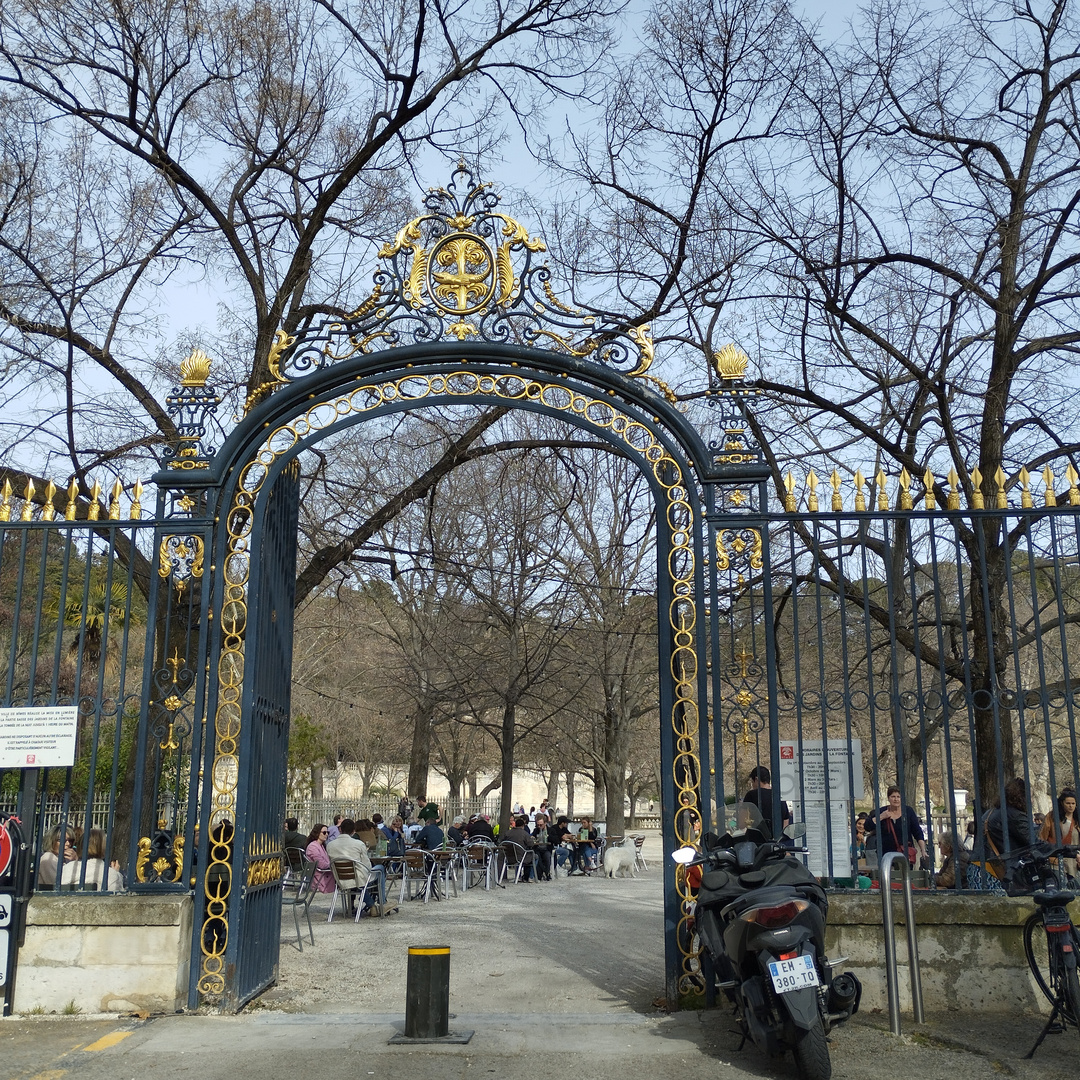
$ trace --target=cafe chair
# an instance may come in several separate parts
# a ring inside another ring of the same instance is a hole
[[[430,889],[430,874],[434,869],[434,861],[429,863],[424,850],[417,848],[408,848],[402,860],[402,879],[399,903],[405,900],[413,900],[427,895]]]
[[[477,886],[482,878],[486,890],[490,890],[492,882],[492,874],[496,849],[494,845],[490,843],[472,842],[465,848],[464,856],[463,880],[466,889]]]
[[[369,891],[377,895],[378,881],[377,876],[371,873],[366,883],[362,884],[358,880],[353,862],[347,859],[331,859],[331,870],[335,883],[335,888],[327,921],[331,922],[335,913],[338,897],[341,897],[343,911],[347,913],[351,910],[350,904],[355,906],[355,918],[357,922],[364,909],[364,899]]]
[[[301,870],[299,875],[294,875],[287,880],[283,888],[282,902],[283,906],[292,908],[299,950],[302,954],[303,949],[299,915],[299,911],[303,911],[308,925],[311,944],[314,945],[313,929],[310,916],[310,905],[315,894],[314,877],[316,867],[313,862],[309,862]]]
[[[635,866],[647,871],[648,867],[647,863],[642,853],[645,837],[644,835],[637,834],[632,837],[635,849]]]
[[[531,860],[531,853],[527,852],[525,848],[513,841],[506,840],[499,843],[500,857],[499,861],[500,865],[497,881],[500,885],[508,879],[510,868],[513,867],[514,873],[513,879],[516,884],[520,882],[529,864],[527,857]]]
[[[294,878],[298,878],[303,872],[305,863],[307,861],[304,849],[296,846],[291,846],[284,849],[284,865],[283,884]]]

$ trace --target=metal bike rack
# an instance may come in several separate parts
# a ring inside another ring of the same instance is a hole
[[[898,1037],[901,1033],[898,978],[891,882],[892,865],[898,861],[902,868],[902,879],[914,1021],[921,1024],[924,1020],[923,1005],[913,899],[910,874],[911,869],[905,852],[888,852],[881,861],[879,871],[879,886],[882,898],[888,1004],[891,1032]]]

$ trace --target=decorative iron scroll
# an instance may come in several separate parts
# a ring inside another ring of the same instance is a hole
[[[136,880],[141,883],[159,882],[170,883],[180,882],[182,873],[184,838],[175,836],[173,830],[159,829],[154,832],[153,837],[140,837],[136,862]]]
[[[181,595],[189,585],[202,577],[204,570],[204,544],[201,537],[194,535],[168,535],[160,543],[158,575],[165,580],[171,580]]]
[[[610,321],[578,310],[559,299],[551,285],[551,269],[533,258],[546,250],[544,242],[499,209],[500,198],[490,184],[477,182],[464,166],[458,166],[446,188],[431,189],[424,200],[424,213],[405,224],[377,253],[384,264],[375,274],[372,294],[344,319],[329,322],[296,347],[296,338],[279,330],[269,359],[273,381],[260,391],[301,378],[313,371],[355,356],[402,345],[432,342],[443,338],[542,348],[628,369],[628,375],[645,378],[670,398],[672,393],[658,379],[645,375],[654,357],[650,327]],[[258,391],[248,403],[249,408],[263,395]]]
[[[206,445],[207,426],[222,399],[208,383],[211,361],[203,351],[196,349],[180,365],[181,382],[166,399],[168,414],[176,419],[178,442],[164,449],[162,457],[165,465],[184,470],[205,469],[216,448]]]

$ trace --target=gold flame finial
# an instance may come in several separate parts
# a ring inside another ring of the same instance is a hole
[[[77,511],[78,487],[78,482],[74,477],[71,481],[67,490],[67,501],[64,514],[66,520],[75,520]]]
[[[925,509],[930,510],[936,509],[936,501],[934,489],[935,478],[929,467],[924,471],[923,480],[925,491]]]
[[[144,486],[142,480],[137,480],[134,485],[130,514],[130,520],[140,520],[142,509],[141,499]]]
[[[1075,506],[1080,505],[1080,488],[1077,483],[1080,479],[1080,475],[1071,463],[1067,466],[1065,475],[1069,485],[1069,504]]]
[[[883,469],[879,468],[875,477],[875,483],[877,487],[877,503],[879,511],[889,511],[889,504],[886,483],[886,477]]]
[[[12,497],[13,491],[12,486],[9,480],[5,479],[0,494],[0,521],[10,521],[12,510]]]
[[[787,513],[795,512],[797,507],[795,493],[796,483],[793,474],[789,471],[784,480],[784,485],[786,490],[786,494],[784,498],[784,508]]]
[[[866,501],[863,489],[866,482],[861,470],[857,469],[854,478],[854,483],[856,488],[855,503],[855,508],[856,512],[862,512],[866,511]]]
[[[749,361],[748,355],[741,349],[733,343],[729,343],[719,350],[713,353],[713,363],[718,375],[722,381],[737,381],[744,379]]]
[[[180,363],[181,386],[188,387],[202,387],[207,383],[210,371],[211,361],[205,352],[199,349],[195,349]]]
[[[819,481],[814,471],[810,470],[807,477],[807,482],[810,492],[808,499],[808,512],[816,512],[819,510],[819,503],[816,491]]]

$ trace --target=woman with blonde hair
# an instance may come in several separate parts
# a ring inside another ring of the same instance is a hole
[[[104,864],[105,844],[105,834],[101,829],[92,828],[87,837],[87,848],[86,861],[73,861],[66,864],[62,873],[61,884],[79,887],[96,887],[102,891],[117,892],[124,891],[124,882],[119,870],[119,863],[114,859],[108,868]]]

